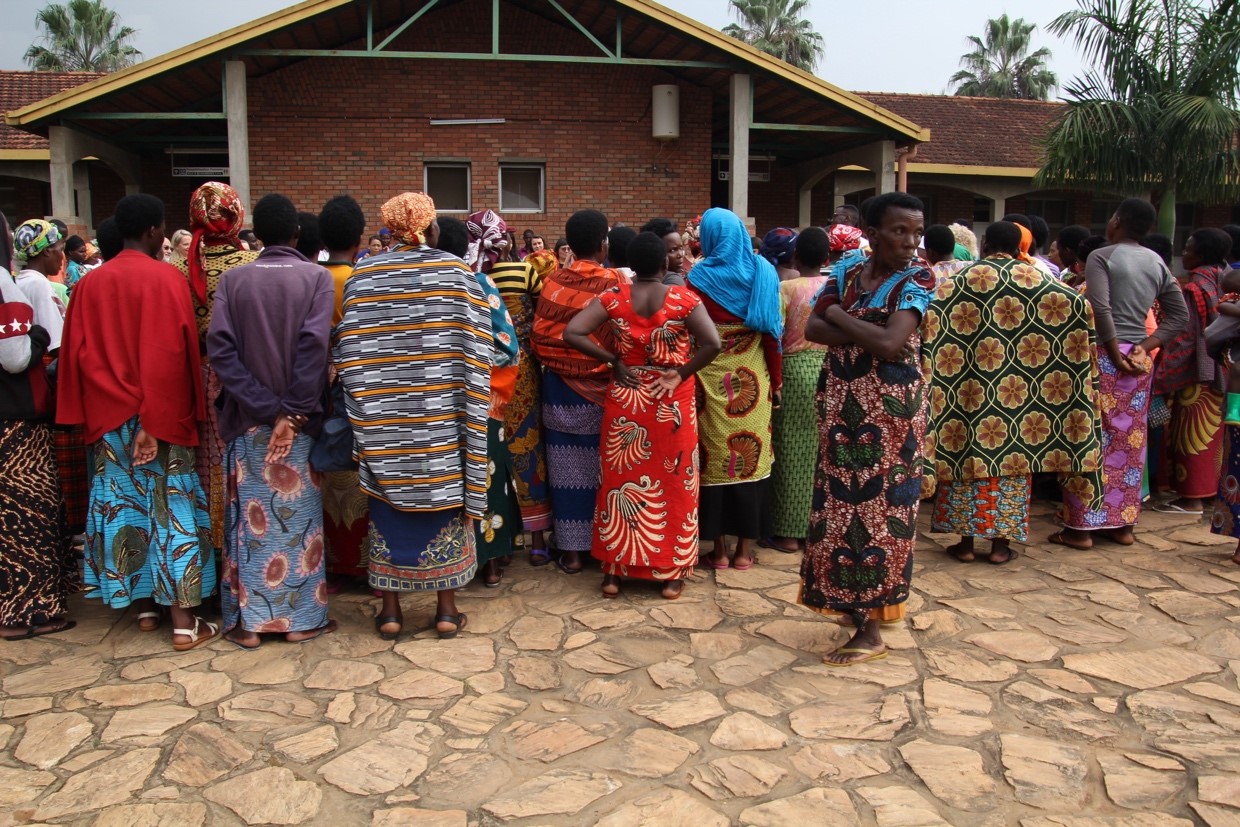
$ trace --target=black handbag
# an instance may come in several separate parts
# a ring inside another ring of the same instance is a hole
[[[315,439],[309,455],[309,461],[312,468],[319,473],[357,470],[358,464],[353,457],[354,447],[353,434],[345,403],[345,395],[342,383],[338,379],[325,390],[326,402],[325,409],[326,413],[321,432]]]

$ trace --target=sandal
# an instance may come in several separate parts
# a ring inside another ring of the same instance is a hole
[[[70,630],[76,627],[76,621],[67,619],[38,626],[34,626],[28,627],[25,633],[19,635],[5,636],[0,636],[7,641],[13,641],[26,640],[47,635],[51,635]]]
[[[252,645],[248,645],[243,643],[230,635],[235,629],[224,634],[223,639],[227,642],[245,651],[253,651],[260,648],[262,641],[261,635],[256,635],[258,642]]]
[[[835,655],[842,654],[865,654],[865,657],[849,660],[843,663],[832,661],[825,657],[822,659],[823,664],[832,667],[846,667],[886,659],[889,653],[887,649],[879,651],[857,647],[842,647],[829,654]]]
[[[544,548],[532,548],[529,553],[529,563],[531,567],[540,567],[548,565],[552,561],[552,557],[548,550]]]
[[[1000,559],[995,558],[996,552],[991,552],[987,558],[987,562],[993,565],[1004,565],[1018,558],[1020,554],[1018,550],[1009,546],[1006,550],[1007,556]]]
[[[1118,536],[1119,529],[1101,529],[1094,532],[1096,536],[1108,541],[1124,546],[1131,546],[1135,544],[1135,538],[1130,528],[1125,540]]]
[[[325,625],[309,631],[311,634],[304,638],[296,639],[290,639],[285,635],[285,642],[295,644],[301,644],[321,637],[337,630],[338,626],[337,620],[329,619]]]
[[[973,549],[965,550],[963,542],[959,542],[944,549],[948,555],[960,562],[966,563],[973,562],[977,559]]]
[[[396,616],[384,616],[382,617],[376,617],[374,621],[375,629],[382,640],[393,641],[397,639],[403,629],[403,623],[403,618]],[[402,628],[394,632],[386,632],[382,631],[382,627],[390,624],[396,624],[402,626]]]
[[[161,624],[161,613],[156,611],[137,613],[136,620],[139,631],[144,632],[153,632],[158,630]]]
[[[456,615],[439,615],[435,617],[434,622],[436,628],[439,623],[449,623],[454,624],[456,628],[447,632],[437,630],[438,637],[442,640],[456,638],[458,633],[466,628],[468,619],[464,612],[461,612]]]
[[[1048,542],[1081,551],[1091,550],[1093,546],[1091,539],[1088,545],[1075,542],[1068,541],[1063,530],[1053,534],[1048,537]]]
[[[188,643],[179,643],[173,642],[173,648],[177,651],[187,651],[198,647],[216,638],[219,634],[219,627],[212,623],[204,620],[196,615],[193,629],[184,629],[172,628],[173,637],[182,636],[190,638]],[[209,633],[200,636],[199,631],[205,625]]]
[[[503,571],[498,561],[492,560],[485,564],[483,568],[482,575],[483,583],[486,588],[498,588],[502,585]]]
[[[576,568],[569,567],[564,561],[564,554],[563,551],[556,560],[556,565],[564,574],[571,575],[580,574],[583,568],[582,564],[579,561]]]
[[[680,579],[667,582],[662,588],[661,595],[665,600],[674,600],[679,599],[683,591],[683,587],[684,583],[683,579]]]
[[[1160,513],[1194,516],[1198,517],[1203,516],[1204,510],[1192,510],[1186,509],[1172,501],[1164,503],[1160,503],[1153,506],[1153,510]]]

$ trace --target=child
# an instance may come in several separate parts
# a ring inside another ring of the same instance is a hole
[[[1221,282],[1223,293],[1217,306],[1218,318],[1208,326],[1205,334],[1207,349],[1211,356],[1225,364],[1227,375],[1224,425],[1240,425],[1240,269],[1232,268],[1225,273]]]

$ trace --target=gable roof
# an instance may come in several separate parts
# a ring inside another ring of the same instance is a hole
[[[100,77],[99,73],[79,72],[44,72],[0,70],[0,111],[10,111],[23,107]],[[0,152],[12,159],[31,160],[42,160],[47,158],[48,140],[42,136],[14,128],[6,124],[0,124]],[[17,158],[22,155],[29,155],[29,158]]]
[[[799,134],[791,130],[771,137],[795,150],[822,153],[826,144],[874,140],[878,135],[905,144],[928,140],[930,133],[908,119],[650,0],[505,0],[576,35],[587,49],[593,49],[586,36],[599,45],[614,43],[623,30],[625,58],[673,64],[668,70],[692,82],[715,89],[715,105],[726,113],[726,77],[739,70],[754,77],[754,120],[811,126]],[[244,58],[255,75],[271,71],[305,57],[305,51],[355,55],[366,45],[368,4],[350,0],[308,0],[78,87],[7,112],[6,123],[37,131],[77,111],[146,111],[219,110],[221,58]],[[373,0],[375,43],[388,34],[399,37],[388,51],[417,40],[418,30],[437,14],[468,0],[441,0],[435,5],[419,0]],[[405,31],[402,24],[420,9],[424,12],[434,6],[420,24]],[[568,25],[558,11],[561,7],[577,19]],[[842,127],[834,132],[812,129],[823,124]],[[525,43],[522,52],[535,53],[534,44]],[[590,34],[575,34],[584,27]]]
[[[909,164],[910,171],[943,172],[926,165],[999,168],[1006,167],[1031,173],[1043,164],[1040,143],[1048,133],[1055,118],[1065,107],[1064,103],[961,96],[860,92],[859,95],[887,109],[927,127],[933,132],[934,140],[919,146],[916,159]]]

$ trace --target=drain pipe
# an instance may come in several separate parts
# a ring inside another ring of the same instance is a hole
[[[904,147],[897,149],[897,190],[901,192],[907,192],[907,177],[908,173],[907,166],[908,161],[916,159],[920,144],[916,144],[911,147]]]

